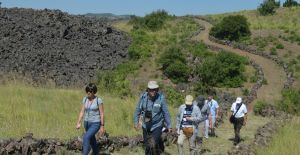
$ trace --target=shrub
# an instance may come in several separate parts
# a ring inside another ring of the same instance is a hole
[[[162,66],[163,73],[168,77],[175,83],[183,82],[187,82],[189,75],[189,68],[187,65],[186,60],[184,55],[179,48],[175,47],[171,47],[164,53],[162,55],[159,60],[159,62]]]
[[[245,96],[249,95],[249,91],[246,87],[245,89],[242,89],[242,93],[244,97]]]
[[[275,9],[280,6],[280,2],[275,2],[275,0],[266,0],[262,3],[261,3],[257,10],[258,10],[260,14],[264,16],[267,15],[273,15],[275,13]]]
[[[231,15],[230,16],[224,17],[220,23],[216,25],[211,29],[210,34],[211,35],[219,39],[223,39],[234,40],[236,41],[243,37],[247,37],[250,36],[251,33],[249,28],[249,24],[247,21],[246,17],[245,17],[241,15],[234,15],[236,16]]]
[[[151,44],[153,44],[153,37],[152,37],[145,32],[145,31],[141,29],[138,29],[131,32],[132,41],[133,40],[130,47],[128,49],[129,58],[135,60],[142,58],[149,57],[151,52]]]
[[[277,53],[276,48],[273,47],[269,50],[271,51],[270,54],[273,55],[277,55]]]
[[[287,7],[298,6],[299,5],[297,1],[293,0],[287,0],[283,3],[283,7]]]
[[[257,101],[255,104],[253,109],[255,114],[261,114],[262,112],[268,105],[265,101]]]
[[[284,49],[284,45],[280,43],[279,42],[276,46],[277,49]]]
[[[243,81],[245,81],[245,77],[244,79],[242,72],[243,73],[245,69],[245,64],[247,63],[247,59],[241,56],[228,52],[222,52],[217,55],[213,57],[209,58],[203,63],[199,65],[197,65],[195,73],[200,77],[201,84],[205,83],[206,84],[213,87],[216,86],[221,87],[225,86],[226,87],[237,87],[241,86]]]
[[[171,64],[164,70],[164,74],[168,77],[171,78],[172,82],[176,83],[183,82],[187,82],[187,79],[188,81],[190,70],[189,72],[189,67],[185,64],[179,61],[175,61],[175,62]]]
[[[129,23],[132,24],[135,29],[142,28],[146,28],[152,30],[150,31],[155,31],[160,30],[163,26],[167,19],[171,17],[165,10],[158,10],[146,15],[144,18],[140,17],[132,16],[132,17]]]
[[[292,89],[287,89],[282,91],[283,100],[277,104],[280,110],[282,110],[286,112],[288,112],[292,114],[300,114],[300,90]]]
[[[250,81],[251,83],[255,83],[256,82],[258,78],[257,75],[252,76],[250,77]]]
[[[215,89],[205,83],[204,83],[200,81],[196,83],[194,87],[194,91],[197,92],[197,95],[212,94],[213,94],[217,91]]]
[[[262,82],[263,85],[267,85],[268,84],[267,79],[264,78]]]
[[[300,55],[297,56],[298,61],[300,61]]]
[[[177,108],[180,105],[184,103],[184,95],[178,92],[172,87],[167,87],[163,90],[166,95],[166,98],[168,102],[168,105],[170,105]]]

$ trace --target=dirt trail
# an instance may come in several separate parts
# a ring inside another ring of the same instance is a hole
[[[209,32],[212,26],[211,24],[205,21],[198,19],[195,20],[200,24],[205,27],[205,30],[200,32],[198,36],[196,36],[191,39],[199,41],[202,40],[205,44],[215,46],[223,49],[249,58],[262,67],[264,74],[265,79],[266,79],[268,84],[263,86],[258,90],[257,95],[257,100],[264,100],[268,102],[269,103],[273,104],[281,99],[281,90],[283,89],[284,83],[286,80],[286,76],[284,71],[282,67],[281,67],[271,60],[264,58],[260,56],[249,53],[248,52],[233,48],[229,46],[224,45],[213,42],[208,39],[209,35]]]

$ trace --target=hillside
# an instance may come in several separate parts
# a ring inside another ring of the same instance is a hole
[[[105,22],[105,21],[87,18],[83,16],[79,16],[69,15],[58,10],[39,10],[14,8],[12,9],[0,8],[0,75],[2,80],[13,76],[18,77],[25,77],[31,80],[35,83],[40,83],[44,84],[49,82],[59,86],[80,85],[95,78],[96,72],[99,70],[113,69],[119,64],[128,60],[128,47],[130,43],[130,38],[123,33],[116,30]]]
[[[299,16],[300,12],[300,7],[294,7],[290,8],[278,8],[275,14],[271,16],[260,16],[256,10],[249,11],[245,11],[233,13],[229,13],[216,15],[209,15],[208,17],[213,23],[217,23],[224,17],[230,15],[244,15],[247,19],[250,24],[251,31],[252,33],[251,37],[246,39],[240,42],[246,45],[253,49],[257,49],[263,53],[270,54],[273,58],[277,57],[285,62],[293,73],[296,79],[293,85],[296,89],[300,87],[300,51],[299,53],[300,45],[300,20]]]

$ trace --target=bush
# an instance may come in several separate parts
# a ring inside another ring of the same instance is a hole
[[[292,89],[287,89],[282,91],[283,100],[279,103],[278,104],[279,109],[292,114],[296,114],[299,115],[300,113],[300,90]]]
[[[211,29],[210,34],[211,35],[219,39],[223,39],[234,40],[236,41],[243,37],[247,37],[251,35],[250,29],[249,28],[249,24],[247,21],[246,17],[245,17],[241,15],[234,15],[236,16],[231,15],[230,16],[224,17],[220,23],[215,26]]]
[[[293,0],[287,0],[283,3],[283,7],[289,7],[298,6],[299,5],[297,1]]]
[[[129,88],[130,88],[130,80],[129,82],[126,78],[128,74],[135,70],[137,70],[138,66],[137,63],[129,62],[127,63],[126,63],[118,65],[116,69],[115,70],[99,71],[97,74],[97,83],[99,86],[101,88],[107,92],[110,93],[117,95],[121,97],[127,96],[131,96],[133,94],[132,93]]]
[[[265,0],[258,8],[259,13],[264,16],[267,15],[273,15],[275,13],[275,9],[279,7],[280,6],[280,2],[275,2],[275,0]]]
[[[128,23],[133,24],[134,29],[145,28],[152,30],[150,31],[155,31],[160,30],[163,26],[166,20],[172,16],[167,15],[169,14],[164,10],[160,10],[156,11],[146,15],[144,18],[140,17],[133,16],[130,21],[130,22]]]
[[[177,108],[179,106],[184,103],[184,95],[178,92],[172,87],[166,87],[164,90],[165,95],[166,93],[166,98],[168,102],[168,105],[170,105]]]
[[[175,62],[171,64],[164,70],[164,74],[172,80],[172,82],[177,83],[182,82],[186,82],[188,81],[190,70],[189,72],[189,67],[185,64],[179,61],[175,61]]]
[[[255,83],[256,82],[258,78],[257,75],[252,76],[250,77],[250,81],[251,83]]]
[[[267,107],[268,107],[268,104],[264,101],[257,101],[255,104],[253,109],[255,114],[261,114],[263,110]]]
[[[276,50],[277,49],[273,47],[269,50],[271,51],[270,54],[271,55],[277,55],[278,54]]]
[[[276,46],[277,49],[284,49],[284,45],[280,43],[279,42]]]
[[[187,65],[186,60],[184,55],[179,48],[175,47],[170,47],[172,48],[167,49],[167,51],[160,57],[159,62],[162,66],[163,73],[172,80],[172,82],[176,83],[183,82],[187,82],[187,81],[189,77],[189,68]]]
[[[242,89],[242,93],[244,97],[245,96],[249,95],[249,91],[246,87],[245,89]]]
[[[221,87],[237,87],[241,86],[243,81],[245,81],[245,77],[244,79],[242,72],[243,73],[245,69],[245,64],[247,63],[247,59],[241,56],[228,52],[222,52],[220,53],[214,57],[209,58],[203,63],[199,65],[197,65],[195,73],[200,77],[201,84],[205,83],[209,86],[216,87],[214,86]]]

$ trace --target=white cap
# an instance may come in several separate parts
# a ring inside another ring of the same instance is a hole
[[[150,89],[154,89],[159,88],[159,87],[156,81],[149,81],[148,84],[148,88]]]
[[[192,105],[193,101],[193,96],[189,95],[187,95],[185,99],[185,104],[188,105]]]
[[[237,97],[236,99],[236,103],[242,103],[242,98],[241,97]]]

